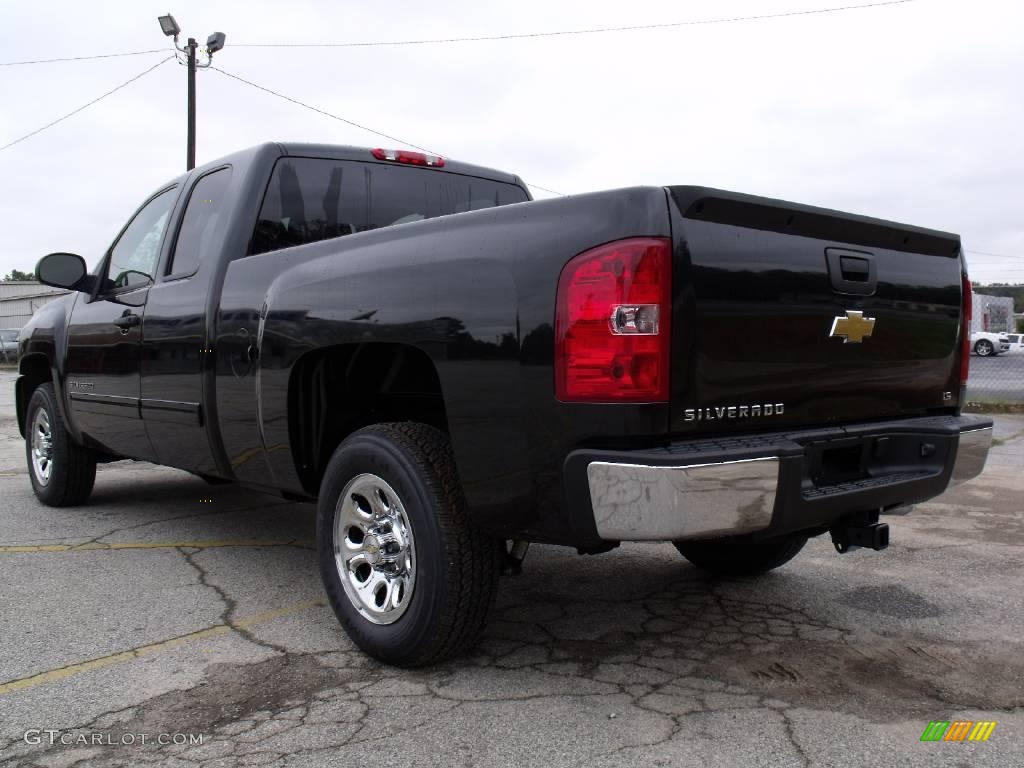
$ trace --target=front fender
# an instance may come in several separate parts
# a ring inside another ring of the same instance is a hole
[[[80,437],[76,427],[70,418],[65,397],[63,357],[66,349],[67,327],[78,294],[68,294],[48,303],[36,312],[19,334],[19,376],[15,385],[15,399],[19,431],[24,438],[26,428],[25,418],[30,397],[35,388],[44,381],[50,381],[54,386],[57,404],[63,420],[74,440],[79,441]]]

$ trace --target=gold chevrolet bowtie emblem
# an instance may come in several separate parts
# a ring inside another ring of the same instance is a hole
[[[847,310],[845,317],[838,316],[834,318],[829,337],[842,337],[845,343],[862,343],[863,339],[872,336],[875,319],[864,317],[863,312]]]

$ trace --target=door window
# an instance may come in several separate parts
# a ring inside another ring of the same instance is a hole
[[[154,277],[161,244],[171,210],[175,201],[174,187],[155,196],[136,214],[112,248],[107,271],[108,289],[115,291],[140,287],[150,283]]]
[[[176,277],[183,277],[193,274],[204,259],[210,252],[214,244],[214,236],[223,220],[226,201],[226,193],[231,177],[231,168],[223,168],[203,176],[193,187],[182,221],[168,273]]]

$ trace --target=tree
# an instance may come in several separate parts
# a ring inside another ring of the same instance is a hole
[[[23,272],[13,268],[3,279],[5,281],[35,281],[35,276],[33,272]]]
[[[996,283],[991,285],[977,284],[973,286],[975,293],[986,295],[1009,297],[1014,299],[1015,311],[1021,311],[1024,307],[1024,284],[1018,284]]]

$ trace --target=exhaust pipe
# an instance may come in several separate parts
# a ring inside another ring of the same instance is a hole
[[[879,551],[889,547],[889,524],[879,522],[879,511],[853,514],[842,519],[829,530],[836,550],[839,554],[844,554],[859,548],[866,548]]]

